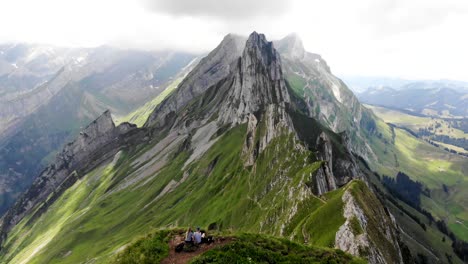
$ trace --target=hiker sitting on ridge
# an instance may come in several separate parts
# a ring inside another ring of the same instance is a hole
[[[194,234],[191,227],[189,227],[186,233],[184,242],[187,244],[193,244],[194,242]]]
[[[202,233],[200,231],[200,227],[197,227],[197,231],[195,232],[193,236],[196,244],[200,244],[202,241]]]

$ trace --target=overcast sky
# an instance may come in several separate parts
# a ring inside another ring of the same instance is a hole
[[[238,0],[232,1],[210,0],[2,0],[0,4],[0,42],[27,42],[53,44],[60,46],[84,46],[89,47],[106,44],[127,48],[162,49],[178,49],[194,52],[204,52],[213,49],[226,34],[231,32],[246,35],[255,30],[266,34],[268,39],[278,39],[292,32],[298,33],[308,51],[321,54],[331,67],[332,71],[337,75],[389,76],[394,77],[435,79],[448,78],[468,81],[468,0],[329,0],[325,1],[311,0]]]

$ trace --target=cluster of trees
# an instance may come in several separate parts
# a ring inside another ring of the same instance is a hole
[[[425,232],[427,228],[424,222],[422,221],[415,215],[409,211],[398,202],[395,198],[397,198],[407,204],[414,208],[418,211],[425,215],[430,219],[431,224],[434,220],[431,214],[420,207],[415,205],[415,203],[411,203],[409,199],[404,197],[398,190],[397,187],[396,180],[387,176],[380,177],[380,174],[374,173],[377,178],[381,180],[388,191],[391,195],[387,195],[374,185],[374,188],[378,193],[380,197],[383,197],[397,207],[401,211],[403,212],[417,223]],[[420,202],[420,198],[418,193],[417,204],[421,203]],[[400,177],[405,177],[403,173]],[[400,187],[402,182],[400,178]],[[423,193],[420,190],[419,193]],[[406,178],[403,182],[407,180]]]
[[[452,241],[456,241],[456,238],[453,232],[451,232],[449,228],[447,226],[445,222],[446,221],[441,220],[437,220],[436,222],[436,226],[439,230],[441,232],[449,237]]]
[[[468,140],[464,138],[452,138],[446,135],[434,135],[433,138],[433,140],[456,146],[463,148],[466,150],[468,150]]]
[[[423,193],[423,186],[420,182],[411,180],[409,176],[402,172],[398,172],[395,178],[384,175],[382,179],[383,185],[390,191],[398,198],[403,201],[415,208],[420,208],[420,194]],[[425,192],[429,191],[424,190],[424,194],[431,195]]]
[[[464,240],[459,240],[454,234],[454,233],[450,231],[446,224],[443,220],[437,220],[436,223],[437,228],[443,233],[447,235],[452,241],[452,247],[456,255],[466,263],[467,260],[468,262],[468,242],[462,241]]]
[[[455,253],[466,263],[468,260],[468,243],[464,241],[456,240],[452,242],[452,247]]]
[[[385,175],[381,178],[377,175],[381,180],[383,184],[391,194],[391,196],[387,195],[386,198],[416,222],[426,231],[426,226],[418,217],[411,213],[398,203],[393,197],[395,197],[409,205],[427,217],[429,224],[435,223],[435,225],[440,232],[444,234],[452,240],[452,247],[457,256],[464,260],[468,260],[468,242],[458,240],[454,233],[449,229],[445,221],[441,219],[440,220],[436,220],[431,213],[421,208],[420,197],[421,193],[427,196],[430,196],[430,192],[427,188],[423,188],[423,186],[420,182],[411,180],[409,176],[402,172],[399,172],[394,179]],[[443,185],[444,192],[448,193],[449,190],[448,186]]]
[[[455,119],[445,120],[448,121],[451,125],[453,127],[459,129],[465,132],[466,133],[468,133],[468,118],[464,118],[462,119]]]
[[[414,136],[423,138],[425,137],[427,142],[432,145],[438,147],[442,147],[438,144],[432,141],[433,140],[460,147],[466,150],[468,150],[468,140],[464,138],[453,138],[449,136],[445,135],[436,135],[431,132],[431,129],[419,128],[417,135],[416,133],[412,133]],[[445,147],[444,150],[445,150],[451,153],[460,155],[464,156],[468,156],[468,154],[456,151]]]

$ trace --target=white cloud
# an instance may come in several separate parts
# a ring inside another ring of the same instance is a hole
[[[468,80],[465,64],[468,59],[468,38],[465,33],[468,22],[468,3],[464,0],[337,0],[249,1],[245,0],[237,1],[205,0],[201,1],[175,0],[168,1],[156,0],[148,5],[148,0],[40,0],[2,0],[0,12],[0,42],[13,41],[46,43],[68,46],[93,46],[107,44],[123,47],[153,49],[181,49],[194,52],[206,52],[215,47],[225,34],[230,32],[247,35],[254,30],[265,33],[268,39],[277,39],[291,32],[297,32],[302,38],[307,50],[322,54],[336,74],[345,74],[396,76],[410,78],[447,78]]]
[[[290,5],[290,1],[284,0],[239,0],[231,1],[209,0],[199,0],[195,1],[191,0],[143,0],[144,4],[151,10],[157,13],[166,13],[178,16],[198,16],[215,17],[223,19],[243,19],[261,16],[261,15],[274,16],[283,14],[288,11]]]

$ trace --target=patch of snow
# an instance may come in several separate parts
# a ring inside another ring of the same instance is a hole
[[[18,69],[18,67],[16,63],[12,63],[11,65],[17,69]]]
[[[315,62],[320,63],[320,60],[319,59],[315,59]]]

